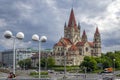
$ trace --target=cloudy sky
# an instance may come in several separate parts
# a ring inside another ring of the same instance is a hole
[[[63,37],[64,23],[67,22],[68,24],[68,21],[70,13],[72,6],[73,6],[76,19],[77,23],[80,22],[81,26],[81,33],[82,35],[82,31],[85,29],[87,33],[89,41],[92,41],[96,26],[98,26],[99,30],[101,34],[102,44],[102,52],[120,50],[120,0],[0,0],[0,50],[10,49],[12,48],[13,40],[11,39],[8,40],[4,38],[3,33],[4,35],[4,31],[8,30],[12,31],[14,36],[18,33],[16,32],[23,32],[25,35],[24,41],[23,39],[22,41],[18,40],[16,42],[16,47],[25,47],[23,48],[32,47],[36,47],[37,45],[37,43],[33,42],[31,39],[31,38],[33,34],[37,34],[40,36],[44,35],[47,36],[48,39],[46,43],[42,44],[42,48],[47,49],[45,48],[50,48],[52,49],[54,44],[62,37]]]

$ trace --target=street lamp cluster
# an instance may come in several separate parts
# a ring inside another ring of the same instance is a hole
[[[6,31],[5,30],[4,37],[8,39],[13,38],[13,72],[15,75],[15,62],[16,64],[15,59],[15,55],[16,57],[15,52],[15,45],[16,39],[22,40],[24,38],[24,34],[21,32],[19,32],[15,35],[17,36],[13,36],[12,32],[10,31]]]
[[[41,52],[41,42],[46,42],[47,38],[46,36],[41,36],[41,38],[36,34],[35,33],[32,37],[32,40],[37,41],[38,41],[39,45],[38,44],[39,50],[39,77],[40,79],[40,74],[41,70],[40,72],[41,68],[40,61],[41,55],[40,57],[41,53],[40,50]]]
[[[12,32],[8,30],[4,32],[4,37],[8,39],[13,38],[13,72],[15,75],[15,54],[16,56],[15,51],[15,47],[16,39],[22,40],[24,37],[24,33],[20,32],[17,33],[16,36],[13,36]],[[42,36],[40,37],[36,34],[35,33],[32,37],[33,42],[34,41],[38,41],[39,45],[39,79],[40,77],[40,58],[41,46],[41,42],[46,42],[47,38],[46,36]]]

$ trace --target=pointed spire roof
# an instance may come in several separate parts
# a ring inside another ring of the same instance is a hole
[[[85,42],[87,41],[87,36],[85,31],[84,29],[82,37],[82,41]]]
[[[82,37],[86,36],[86,31],[84,29]]]
[[[95,34],[99,34],[99,30],[97,26]]]
[[[68,26],[69,27],[73,26],[76,27],[76,22],[73,9],[72,7],[69,19]]]
[[[66,27],[66,23],[65,21],[64,27]]]
[[[79,21],[78,24],[78,29],[82,28],[81,27]]]

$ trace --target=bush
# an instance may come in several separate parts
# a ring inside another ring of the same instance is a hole
[[[41,75],[48,75],[48,72],[41,72]]]
[[[30,72],[30,75],[39,75],[39,73],[37,72]],[[41,75],[48,75],[48,72],[41,72]]]
[[[39,76],[39,73],[37,72],[30,72],[30,75],[36,78],[40,77]],[[48,78],[49,76],[48,77],[48,72],[41,72],[41,78]]]
[[[77,66],[66,66],[66,70],[68,71],[79,70],[79,67]],[[64,66],[58,66],[54,67],[54,70],[57,71],[64,71]]]
[[[0,72],[8,73],[11,72],[7,69],[0,69]]]
[[[117,74],[119,75],[115,75],[118,77],[120,77],[120,74]]]
[[[38,72],[30,72],[31,77],[33,75],[38,75]]]

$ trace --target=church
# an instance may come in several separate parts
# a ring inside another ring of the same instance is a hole
[[[55,64],[58,65],[64,65],[66,60],[66,65],[69,66],[75,66],[80,65],[83,60],[85,56],[95,56],[100,57],[101,55],[101,38],[98,27],[97,26],[94,34],[93,41],[89,42],[91,41],[88,41],[85,29],[82,33],[82,37],[81,34],[81,26],[79,22],[77,25],[76,21],[73,8],[72,7],[70,14],[68,24],[65,23],[64,28],[64,37],[60,38],[60,39],[53,47],[53,52],[55,60]]]

